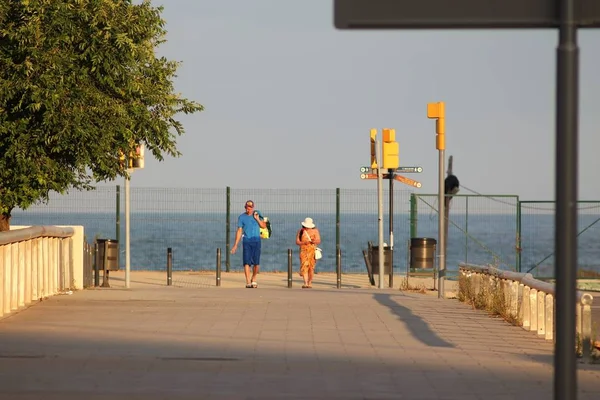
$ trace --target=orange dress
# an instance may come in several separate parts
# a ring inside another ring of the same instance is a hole
[[[299,259],[300,259],[300,275],[303,276],[310,271],[314,271],[316,264],[315,254],[315,250],[317,245],[313,242],[319,238],[319,234],[316,228],[312,228],[304,231],[303,235],[307,235],[311,238],[311,242],[302,244],[298,247],[300,247]],[[304,237],[303,240],[307,240]]]

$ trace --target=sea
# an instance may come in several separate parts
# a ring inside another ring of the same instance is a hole
[[[234,241],[237,222],[237,213],[228,219],[221,213],[175,212],[159,212],[146,211],[130,213],[130,264],[132,270],[166,270],[167,252],[170,248],[173,255],[173,270],[178,271],[215,270],[219,251],[222,270],[243,271],[241,247],[235,255],[227,253],[227,236],[231,247]],[[554,214],[522,215],[520,244],[517,240],[517,217],[513,214],[457,214],[451,215],[447,238],[446,265],[449,275],[456,274],[460,262],[482,265],[492,264],[504,269],[529,272],[538,277],[554,277]],[[335,272],[337,263],[336,250],[339,243],[342,273],[363,273],[367,272],[363,251],[367,250],[370,242],[377,247],[379,240],[378,214],[354,213],[316,213],[311,215],[321,233],[323,257],[317,264],[317,272]],[[11,225],[82,225],[87,241],[91,243],[100,238],[117,240],[120,248],[120,267],[125,268],[125,213],[47,212],[17,210],[11,218]],[[272,225],[272,238],[262,240],[261,271],[287,271],[289,253],[295,271],[298,267],[298,248],[295,244],[295,235],[307,214],[281,212],[267,215]],[[392,221],[387,216],[383,219],[384,231],[384,246],[393,246],[394,274],[406,274],[410,265],[411,220],[409,213],[396,213]],[[578,269],[600,273],[600,219],[598,215],[584,214],[579,216],[578,245]],[[416,238],[438,238],[438,217],[420,215],[416,221],[412,221],[412,230]],[[434,262],[437,266],[437,253]]]

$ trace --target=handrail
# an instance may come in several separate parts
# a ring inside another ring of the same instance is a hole
[[[1,245],[28,240],[40,237],[45,237],[49,236],[63,238],[74,236],[75,230],[70,227],[44,226],[33,226],[27,228],[17,229],[8,231],[0,232],[0,245]]]

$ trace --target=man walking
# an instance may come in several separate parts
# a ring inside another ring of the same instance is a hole
[[[260,228],[266,228],[266,223],[262,218],[259,211],[254,209],[255,205],[252,200],[248,200],[245,204],[245,212],[238,217],[238,228],[236,232],[235,242],[231,250],[231,254],[235,254],[238,244],[242,239],[243,255],[243,262],[246,281],[246,288],[255,288],[258,286],[256,280],[260,265],[261,245]],[[252,275],[251,272],[251,265],[252,267]]]

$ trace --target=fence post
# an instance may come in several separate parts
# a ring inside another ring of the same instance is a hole
[[[172,284],[172,248],[170,247],[168,248],[167,249],[167,286],[171,286]]]

